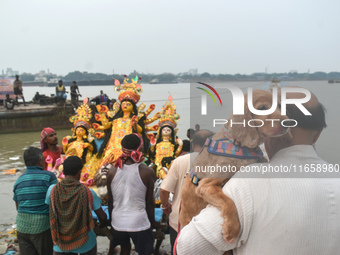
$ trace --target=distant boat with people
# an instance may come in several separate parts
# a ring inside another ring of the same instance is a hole
[[[79,80],[81,81],[77,81],[77,86],[90,86],[107,85],[114,85],[113,80]],[[54,82],[48,82],[47,85],[49,87],[56,87],[58,84],[58,80],[57,82],[53,81]],[[73,81],[67,81],[63,80],[63,84],[66,86],[71,86]]]
[[[26,132],[33,131],[37,131],[41,130],[41,127],[48,126],[52,126],[57,129],[61,129],[73,127],[69,120],[70,116],[74,115],[74,108],[72,105],[68,104],[62,106],[54,105],[43,105],[28,103],[26,107],[22,104],[14,106],[14,109],[8,110],[4,107],[0,107],[0,134],[5,133]]]
[[[15,99],[13,88],[13,78],[7,78],[3,79],[0,79],[0,103],[2,107],[0,105],[0,133],[6,133],[34,131],[41,130],[41,126],[52,126],[60,129],[72,127],[68,118],[74,114],[74,106],[67,102],[61,105],[55,103],[55,97],[48,97],[44,95],[39,95],[38,91],[35,97],[40,96],[39,100],[33,100],[36,102],[27,102],[26,105],[21,103],[16,103],[13,109],[8,109],[2,105],[7,94],[8,94],[10,98]]]

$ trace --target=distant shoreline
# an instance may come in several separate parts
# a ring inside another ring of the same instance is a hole
[[[180,82],[163,82],[161,81],[157,83],[145,82],[140,82],[140,84],[145,84],[156,85],[167,84],[190,83],[199,82],[197,81],[204,82],[259,82],[270,82],[270,80],[260,79],[224,79],[226,80],[220,79],[211,79],[203,78],[201,79],[197,78],[199,79],[184,80]],[[86,80],[84,81],[75,81],[77,82],[77,86],[92,86],[113,85],[114,87],[114,81],[112,80]],[[54,87],[58,85],[58,83],[37,82],[27,81],[23,81],[23,86],[26,87],[36,86],[39,87]],[[330,83],[339,83],[339,81],[338,80],[316,79],[289,79],[287,80],[279,80],[282,81],[286,82],[299,81],[324,81]],[[63,81],[64,86],[71,86],[73,81]]]

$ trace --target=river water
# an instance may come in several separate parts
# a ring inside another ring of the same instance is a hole
[[[177,107],[177,111],[180,116],[180,120],[178,122],[178,136],[186,140],[186,131],[190,126],[189,96],[190,86],[187,84],[175,84],[143,85],[143,90],[140,101],[137,105],[140,105],[143,101],[146,105],[146,109],[152,103],[156,104],[156,109],[152,112],[150,116],[161,110],[161,108],[168,99],[168,96],[171,94],[174,103]],[[24,168],[22,157],[23,152],[28,145],[40,146],[40,131],[35,132],[18,133],[8,134],[4,134],[0,135],[1,142],[0,151],[0,170],[15,168],[22,169]],[[98,95],[101,89],[111,98],[118,98],[118,93],[114,90],[114,86],[107,85],[105,86],[83,86],[79,88],[82,97],[79,99],[84,99],[87,97],[92,98]],[[54,94],[55,88],[53,87],[24,87],[24,94],[26,101],[32,100],[36,92],[47,95]],[[60,145],[63,137],[71,134],[71,130],[57,130]],[[4,177],[0,174],[0,179]],[[69,94],[67,99],[70,99]],[[157,124],[156,122],[152,124]]]
[[[14,203],[12,199],[13,195],[12,190],[15,181],[20,173],[16,175],[3,175],[1,170],[14,168],[24,170],[24,165],[22,155],[26,147],[31,145],[39,147],[40,138],[40,132],[27,132],[23,133],[6,134],[0,135],[1,146],[0,147],[0,199],[1,203],[0,208],[0,224],[14,222],[16,214]],[[340,142],[339,130],[340,122],[339,104],[340,84],[328,84],[327,81],[291,81],[288,85],[304,87],[309,89],[316,94],[327,110],[327,122],[328,126],[322,134],[316,146],[319,155],[330,163],[339,164]],[[151,85],[147,84],[143,85],[143,91],[140,102],[145,102],[147,106],[152,103],[156,103],[156,109],[154,113],[160,110],[160,109],[167,100],[170,92],[177,107],[177,113],[181,116],[177,127],[179,130],[177,134],[181,139],[186,139],[186,130],[191,127],[194,127],[195,123],[190,122],[190,83],[184,83],[182,84],[167,84]],[[83,100],[86,96],[91,98],[99,94],[99,90],[103,90],[110,98],[117,98],[118,93],[114,91],[114,86],[81,86],[80,91]],[[53,94],[55,89],[52,87],[24,87],[24,96],[27,101],[31,100],[36,92],[47,95]],[[248,87],[261,88],[265,85],[263,82],[236,82],[232,83],[244,89]],[[70,134],[71,130],[57,130],[60,145],[63,137]],[[203,123],[200,128],[206,128]],[[198,84],[192,84],[193,87]]]

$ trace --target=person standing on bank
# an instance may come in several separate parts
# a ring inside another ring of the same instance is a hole
[[[88,255],[97,255],[97,245],[96,236],[93,230],[94,226],[94,221],[92,217],[92,209],[96,214],[100,222],[100,226],[106,226],[107,216],[101,207],[101,201],[95,192],[91,189],[87,188],[84,184],[80,183],[81,171],[83,167],[82,160],[76,156],[69,156],[63,163],[63,172],[66,177],[62,181],[55,185],[50,186],[46,195],[45,203],[49,205],[49,210],[51,230],[54,247],[54,255],[69,255],[73,254]]]
[[[156,222],[154,216],[154,198],[153,193],[154,187],[154,183],[156,179],[154,170],[142,164],[144,157],[142,152],[143,144],[143,139],[139,134],[134,133],[124,136],[121,142],[123,154],[117,160],[114,167],[109,170],[107,181],[107,186],[109,197],[109,206],[110,218],[114,236],[114,240],[110,242],[110,252],[119,244],[121,247],[121,255],[129,255],[131,250],[130,237],[134,243],[136,252],[140,255],[148,255],[154,253],[153,243],[154,239],[152,231],[152,227],[156,227]]]
[[[80,94],[78,86],[76,85],[76,81],[73,81],[73,82],[70,88],[71,97],[71,101],[72,105],[76,106],[77,108],[78,106],[78,96],[82,97],[81,96],[81,94]]]
[[[52,164],[52,168],[53,168],[55,164],[57,159],[61,157],[63,150],[62,146],[58,146],[58,139],[57,134],[55,130],[49,127],[47,127],[42,130],[41,135],[41,139],[40,143],[41,145],[41,149],[43,153],[45,165],[44,164],[44,169],[47,170],[47,166],[48,166],[47,162],[45,161],[48,156],[49,156],[53,159]]]
[[[28,106],[27,105],[25,102],[25,100],[23,94],[23,89],[22,82],[23,81],[19,80],[19,75],[14,76],[16,77],[15,81],[14,82],[14,94],[16,98],[16,103],[18,106],[18,97],[22,98],[23,100],[24,106]]]
[[[43,169],[44,163],[44,159],[41,150],[35,147],[30,147],[24,151],[24,159],[26,167],[26,171],[17,179],[13,189],[14,199],[18,213],[16,218],[18,237],[18,241],[21,255],[53,255],[53,244],[50,230],[49,209],[48,205],[45,204],[45,199],[47,191],[50,185],[56,184],[58,182],[54,174]]]

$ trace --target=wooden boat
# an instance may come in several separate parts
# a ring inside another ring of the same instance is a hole
[[[42,106],[37,104],[28,103],[26,107],[22,104],[15,106],[13,110],[7,110],[4,106],[0,106],[0,133],[6,133],[36,131],[41,131],[44,127],[51,126],[56,129],[72,128],[72,123],[70,123],[69,118],[70,116],[74,115],[74,109],[71,104],[67,104],[63,106],[50,105],[46,105]]]
[[[39,100],[37,100],[40,104],[27,103],[27,107],[22,104],[14,106],[14,109],[9,110],[2,104],[6,94],[10,94],[10,98],[14,98],[13,86],[14,78],[4,78],[0,80],[0,133],[6,133],[36,131],[40,131],[47,126],[51,126],[56,129],[71,128],[72,126],[69,120],[70,116],[74,115],[74,108],[71,104],[67,102],[60,106],[53,104],[55,98],[52,98],[41,95]]]

